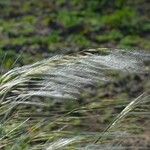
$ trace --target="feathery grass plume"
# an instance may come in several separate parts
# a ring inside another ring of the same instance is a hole
[[[111,126],[118,124],[119,120],[129,113],[137,104],[141,106],[139,114],[143,111],[143,106],[145,111],[150,109],[144,107],[149,106],[148,95],[148,91],[144,98],[138,98],[138,104],[136,99],[132,101],[112,100],[107,99],[87,98],[85,94],[82,98],[82,93],[86,93],[87,87],[92,87],[92,89],[97,89],[99,84],[103,84],[107,85],[115,79],[119,78],[118,74],[149,74],[149,61],[150,56],[148,53],[132,52],[126,52],[122,50],[94,49],[81,52],[77,54],[67,55],[58,55],[42,61],[37,62],[34,64],[12,69],[0,77],[0,116],[1,120],[0,129],[0,144],[2,149],[55,149],[51,147],[57,147],[57,149],[64,145],[66,149],[85,149],[86,145],[93,143],[93,139],[97,139],[102,136],[107,136],[109,138],[116,137],[116,131],[107,133],[108,125],[114,120]],[[105,145],[113,147],[110,142],[106,144],[105,140],[100,143],[94,144],[93,149]],[[117,115],[115,109],[116,105],[124,106],[123,111],[117,112]],[[91,128],[94,126],[95,130]],[[89,127],[91,131],[88,132]],[[48,143],[54,143],[49,145]],[[113,115],[113,120],[111,119]]]
[[[78,140],[80,140],[77,136],[76,138],[68,139],[60,139],[60,140],[53,143],[49,145],[46,149],[47,150],[55,150],[64,148],[65,146],[70,144]]]
[[[0,89],[1,91],[1,95],[11,92],[12,96],[7,97],[8,100],[12,102],[10,99],[15,99],[15,100],[26,97],[35,96],[33,95],[41,96],[45,96],[57,98],[75,98],[75,95],[78,95],[79,91],[79,88],[81,88],[88,84],[92,84],[98,81],[105,81],[109,80],[105,74],[107,72],[114,70],[118,70],[126,72],[131,72],[142,71],[143,69],[142,59],[145,58],[140,54],[137,56],[141,56],[141,59],[136,57],[137,55],[133,53],[129,54],[123,54],[118,51],[113,52],[113,51],[108,54],[102,56],[97,54],[97,55],[90,53],[84,53],[87,55],[65,56],[56,56],[46,60],[38,62],[32,65],[24,66],[20,68],[16,68],[3,75],[1,78],[1,85]]]

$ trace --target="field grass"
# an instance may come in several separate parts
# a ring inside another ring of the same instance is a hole
[[[149,99],[149,82],[148,78],[149,72],[149,54],[133,52],[128,52],[117,50],[108,51],[108,49],[93,49],[77,54],[53,57],[49,59],[38,62],[32,65],[26,66],[19,68],[15,68],[2,76],[1,79],[0,94],[1,98],[0,109],[1,124],[0,129],[0,141],[1,149],[25,150],[32,149],[48,149],[52,150],[57,149],[140,149],[149,149],[149,110],[150,106]],[[124,62],[123,65],[119,63]]]
[[[0,150],[53,150],[57,149],[74,150],[107,150],[111,149],[116,150],[150,150],[150,117],[150,110],[149,91],[150,87],[149,76],[149,53],[150,47],[149,38],[150,27],[149,2],[145,0],[63,0],[0,0],[0,101]],[[60,82],[60,78],[67,69],[69,64],[73,64],[78,60],[80,65],[80,59],[92,55],[97,56],[102,56],[102,60],[110,53],[106,52],[109,48],[116,53],[117,49],[124,49],[124,56],[132,55],[132,51],[136,55],[130,57],[124,62],[119,55],[112,64],[107,60],[104,64],[107,62],[110,68],[100,69],[102,73],[95,74],[100,65],[93,63],[94,59],[90,59],[84,62],[82,67],[74,70],[84,75],[84,80],[80,80],[86,85],[80,89],[80,84],[76,84],[77,79],[70,75],[72,73],[65,74],[64,79]],[[63,98],[65,95],[57,95],[57,99],[50,96],[45,97],[50,87],[45,86],[53,81],[60,86],[56,91],[66,90],[72,97]],[[37,90],[41,85],[42,80],[45,92],[44,95],[33,96],[35,94],[32,89]],[[50,62],[46,59],[61,54],[66,55],[58,61]],[[138,64],[139,70],[132,66],[132,58],[136,58],[136,61],[144,61],[143,65]],[[127,63],[129,68],[124,70],[116,71],[113,67],[117,64],[121,64],[116,67],[122,66]],[[35,63],[38,62],[37,64],[27,68],[13,70],[13,68]],[[92,85],[87,82],[86,78],[94,80]],[[89,69],[95,69],[90,72],[95,78],[88,73],[92,70],[86,70],[86,66]],[[105,77],[109,79],[109,82],[102,81]],[[60,68],[66,65],[64,72]],[[53,73],[58,74],[58,78],[52,75]],[[43,74],[43,67],[46,67],[45,71]],[[64,88],[59,83],[65,84]],[[91,49],[88,53],[85,49]],[[30,96],[26,95],[29,91]],[[49,71],[52,76],[49,76]],[[79,89],[76,91],[75,87]],[[98,49],[94,48],[101,47]],[[107,47],[108,49],[102,48]]]

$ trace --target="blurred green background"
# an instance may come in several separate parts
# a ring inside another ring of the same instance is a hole
[[[149,0],[69,0],[0,0],[0,62],[2,70],[6,70],[15,66],[19,66],[37,61],[43,58],[59,53],[69,53],[79,51],[84,49],[102,47],[148,50],[150,49],[149,34],[150,29]]]

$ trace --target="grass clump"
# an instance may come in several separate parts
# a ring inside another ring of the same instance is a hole
[[[128,149],[132,147],[138,147],[133,137],[141,141],[141,138],[146,138],[149,125],[148,119],[146,119],[149,112],[149,92],[148,88],[144,86],[144,83],[140,84],[140,82],[149,82],[145,79],[141,80],[136,76],[141,73],[147,73],[147,67],[144,63],[150,55],[146,53],[128,52],[119,50],[101,49],[93,49],[72,55],[58,55],[30,65],[12,69],[1,76],[0,91],[0,120],[1,118],[0,127],[0,144],[2,149],[61,149],[83,149],[106,148],[108,147],[115,148],[119,145]],[[130,92],[128,83],[136,82],[137,94],[131,98],[126,92],[125,87]],[[108,72],[113,71],[119,74],[124,74],[128,80],[123,79],[118,82],[119,75],[113,76]],[[118,90],[122,90],[124,96],[117,97]],[[140,146],[144,148],[148,146],[149,139]],[[124,140],[127,138],[134,141],[132,144],[126,144],[130,141]],[[140,86],[143,86],[143,90],[140,90]],[[131,78],[126,74],[134,76]],[[138,122],[141,118],[143,122]]]

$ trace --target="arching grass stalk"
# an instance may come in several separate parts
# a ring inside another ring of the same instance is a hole
[[[94,145],[95,144],[102,141],[103,139],[104,138],[108,136],[109,135],[109,131],[117,126],[119,123],[120,121],[121,123],[122,119],[126,117],[130,111],[132,111],[135,107],[139,105],[139,103],[143,102],[149,98],[149,96],[147,92],[144,92],[135,99],[128,104],[118,115],[112,122],[104,131],[102,135],[94,141]]]

